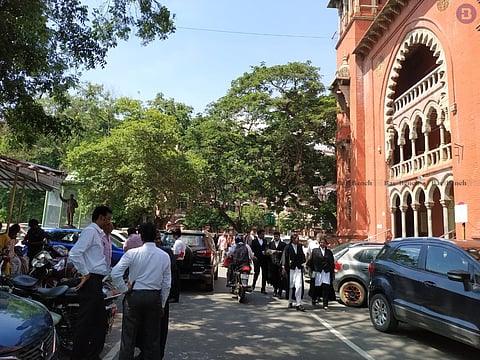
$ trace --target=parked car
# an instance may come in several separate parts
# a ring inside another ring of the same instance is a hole
[[[394,330],[397,326],[399,321],[411,324],[459,341],[480,349],[480,317],[478,312],[480,305],[480,264],[478,258],[480,247],[480,241],[452,241],[436,238],[403,238],[386,243],[370,267],[371,280],[369,286],[369,309],[371,321],[377,330],[387,332]]]
[[[181,238],[187,246],[187,250],[185,253],[184,265],[179,275],[181,279],[195,280],[204,282],[207,291],[212,291],[214,288],[214,282],[218,277],[218,258],[216,248],[214,243],[212,237],[206,236],[206,233],[202,231],[186,230],[182,230]],[[162,239],[162,243],[167,246],[173,247],[174,241],[171,232],[164,232]]]
[[[47,235],[50,245],[64,245],[69,251],[78,239],[82,229],[70,228],[46,228],[45,231]],[[110,237],[112,242],[112,261],[111,265],[112,267],[117,264],[124,252],[123,249],[123,243],[118,239],[118,235],[112,233]]]
[[[57,338],[52,318],[46,307],[35,301],[19,297],[6,291],[0,291],[0,333],[0,359],[14,359],[35,360],[39,359],[50,360],[56,358],[57,348]]]
[[[111,234],[111,235],[121,243],[124,244],[128,237],[128,233],[127,232],[122,230],[114,229]]]
[[[332,249],[335,261],[335,278],[333,282],[334,289],[339,295],[341,302],[348,306],[355,307],[360,307],[365,305],[367,301],[368,285],[370,278],[369,269],[369,265],[383,247],[383,243],[361,242],[349,242],[340,245]]]

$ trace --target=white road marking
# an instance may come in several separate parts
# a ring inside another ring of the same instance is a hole
[[[332,327],[329,323],[323,320],[315,314],[308,314],[310,315],[315,319],[323,326],[326,328],[339,339],[356,352],[365,359],[368,360],[373,360],[375,359],[366,352],[355,344],[349,340],[338,331]]]
[[[120,341],[118,341],[115,345],[103,358],[103,360],[112,360],[116,357],[119,352],[120,348]]]

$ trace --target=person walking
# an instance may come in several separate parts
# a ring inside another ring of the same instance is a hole
[[[185,263],[184,261],[187,249],[186,245],[181,237],[181,230],[177,228],[172,230],[172,236],[175,241],[172,249],[176,260],[177,268],[180,274],[185,271]],[[173,302],[179,302],[180,289],[181,285],[181,281],[179,280],[176,285],[172,289],[172,298],[168,301]]]
[[[140,236],[137,232],[137,228],[132,227],[127,230],[128,237],[123,246],[124,252],[126,252],[131,249],[133,248],[140,247],[144,244],[143,243]]]
[[[133,360],[137,341],[142,340],[138,345],[142,348],[141,359],[148,360],[156,360],[161,359],[161,339],[159,319],[164,316],[164,310],[169,296],[171,284],[171,266],[169,254],[158,248],[154,242],[157,235],[157,231],[155,225],[148,223],[142,225],[139,230],[144,246],[132,249],[125,253],[111,272],[112,282],[124,294],[122,328],[119,360]],[[123,275],[128,268],[129,272],[127,284],[123,281]],[[137,337],[141,333],[141,339]]]
[[[306,311],[302,304],[303,286],[303,269],[305,262],[305,255],[303,251],[302,245],[299,244],[299,238],[297,234],[291,234],[290,243],[286,246],[282,255],[282,273],[286,276],[289,281],[288,304],[288,309],[293,307],[293,301],[295,300],[295,306],[297,311]],[[296,299],[292,299],[293,295]],[[292,290],[295,289],[295,292]]]
[[[173,294],[172,289],[175,287],[179,280],[179,276],[178,271],[176,265],[175,257],[171,248],[171,247],[163,245],[161,238],[161,235],[157,233],[157,236],[155,240],[156,246],[167,253],[170,258],[171,282],[171,286],[169,296],[169,300],[173,298]],[[169,323],[169,301],[167,301],[164,308],[164,314],[160,321],[160,351],[161,359],[163,359],[165,350],[168,333]]]
[[[246,235],[244,242],[251,247],[253,240],[257,238],[258,236],[257,231],[257,227],[255,226],[253,226],[249,234]]]
[[[322,297],[323,305],[324,310],[328,310],[328,304],[330,293],[330,285],[332,284],[334,273],[334,257],[332,251],[327,248],[327,242],[325,238],[320,239],[318,248],[313,249],[310,262],[315,276],[311,280],[311,286],[314,286],[312,301],[312,305],[315,305],[319,298]]]
[[[265,233],[263,229],[259,229],[257,235],[253,240],[251,246],[254,256],[254,277],[253,279],[252,292],[255,288],[256,283],[261,272],[262,279],[261,280],[261,293],[266,294],[267,270],[268,263],[267,248],[267,243],[265,239],[264,240]]]
[[[224,258],[227,248],[227,234],[224,230],[218,238],[217,246],[219,253],[219,261],[222,262],[223,262]]]
[[[322,233],[317,233],[316,238],[308,243],[307,251],[306,256],[306,270],[308,269],[308,273],[312,274],[313,269],[312,269],[310,265],[309,265],[313,250],[319,247],[319,245],[320,241],[323,237]],[[312,301],[312,305],[314,305],[318,300],[316,296],[316,294],[319,292],[315,292],[315,284],[313,276],[311,274],[310,276],[310,283],[308,295],[311,297]]]
[[[30,264],[36,254],[37,254],[42,250],[43,246],[43,242],[47,235],[44,230],[40,227],[38,219],[30,219],[28,223],[29,229],[26,234],[23,241],[22,240],[23,245],[27,246],[27,256],[29,260]]]
[[[268,273],[268,278],[273,287],[273,297],[278,297],[280,298],[282,294],[282,290],[287,290],[287,288],[284,277],[282,277],[282,268],[281,262],[282,254],[286,246],[286,244],[281,240],[280,236],[280,232],[275,231],[273,235],[274,237],[272,241],[267,245],[267,255],[269,256]]]
[[[104,248],[104,252],[105,258],[109,272],[110,272],[111,267],[112,253],[112,247],[111,234],[114,228],[113,223],[110,222],[110,223],[105,226],[104,231],[104,235],[102,236],[102,240]]]
[[[107,326],[106,313],[102,288],[103,278],[108,274],[109,268],[104,254],[103,231],[111,221],[112,211],[109,207],[102,205],[95,208],[92,214],[92,223],[83,229],[77,241],[69,253],[69,258],[80,275],[80,282],[76,287],[80,305],[76,329],[73,340],[72,360],[95,360],[99,359],[104,346]]]

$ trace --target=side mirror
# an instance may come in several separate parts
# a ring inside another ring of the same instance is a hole
[[[470,279],[470,273],[466,271],[462,270],[453,270],[448,272],[447,271],[448,278],[453,281],[462,282],[464,286],[464,290],[467,291],[471,291],[472,289],[472,285]]]

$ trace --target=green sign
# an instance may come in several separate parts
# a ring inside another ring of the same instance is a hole
[[[266,217],[266,221],[267,225],[272,226],[274,226],[276,224],[276,220],[274,214],[272,213],[268,213]]]

